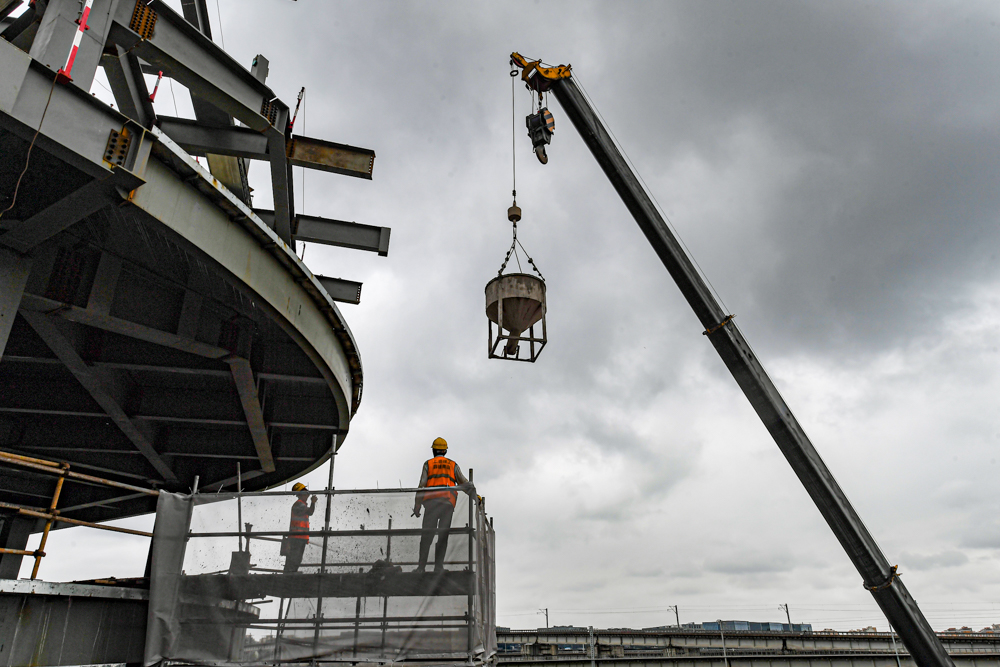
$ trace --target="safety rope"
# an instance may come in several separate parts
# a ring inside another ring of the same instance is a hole
[[[10,204],[4,210],[0,211],[0,219],[5,214],[13,209],[17,202],[18,195],[22,180],[29,167],[31,155],[37,139],[39,135],[47,113],[58,78],[54,76],[48,95],[47,100],[40,119],[39,124],[32,138],[27,151],[24,165],[17,180]]]
[[[880,584],[870,585],[865,582],[863,584],[864,588],[869,591],[874,593],[889,588],[899,575],[897,571],[898,565],[893,565],[890,569],[890,573],[886,580]]]

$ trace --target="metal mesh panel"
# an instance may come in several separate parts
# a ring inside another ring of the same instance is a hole
[[[308,540],[289,535],[291,511],[296,496],[291,493],[183,496],[161,493],[155,528],[146,665],[168,660],[200,664],[273,664],[279,662],[345,662],[447,664],[479,664],[495,655],[495,615],[493,533],[474,489],[461,487],[447,530],[447,546],[438,569],[435,557],[441,535],[425,529],[424,518],[412,517],[415,489],[319,492],[315,511],[309,518]],[[422,539],[428,546],[425,571],[418,571]],[[294,568],[296,557],[293,541],[301,544],[301,564]],[[433,509],[425,501],[424,516]]]

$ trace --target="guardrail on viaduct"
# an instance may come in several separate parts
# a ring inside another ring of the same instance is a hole
[[[651,667],[668,664],[672,667],[721,665],[751,665],[763,667],[836,666],[901,667],[914,664],[899,639],[888,633],[824,632],[724,632],[682,629],[653,632],[591,629],[571,629],[498,631],[499,662],[526,666],[561,663],[607,667]],[[1000,666],[1000,633],[939,633],[940,638],[957,665],[964,667]]]

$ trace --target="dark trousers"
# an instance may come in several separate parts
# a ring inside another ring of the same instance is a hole
[[[448,542],[448,534],[451,524],[454,508],[447,499],[432,499],[423,503],[424,511],[422,526],[423,531],[419,547],[419,559],[418,570],[423,570],[426,566],[431,543],[436,535],[437,539],[435,554],[435,570],[442,570]]]
[[[297,572],[301,564],[303,558],[304,548],[308,544],[308,540],[288,537],[287,542],[287,552],[284,567],[284,573],[292,573]]]

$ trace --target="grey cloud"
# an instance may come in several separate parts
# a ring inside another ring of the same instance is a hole
[[[934,554],[917,554],[904,552],[901,556],[901,560],[907,566],[917,570],[933,570],[941,568],[954,567],[960,566],[969,562],[969,558],[965,553],[958,551],[947,551]]]
[[[752,575],[791,572],[795,566],[794,560],[787,555],[779,554],[759,554],[747,553],[742,555],[733,555],[725,557],[710,558],[705,562],[706,569],[711,572],[733,575]]]

